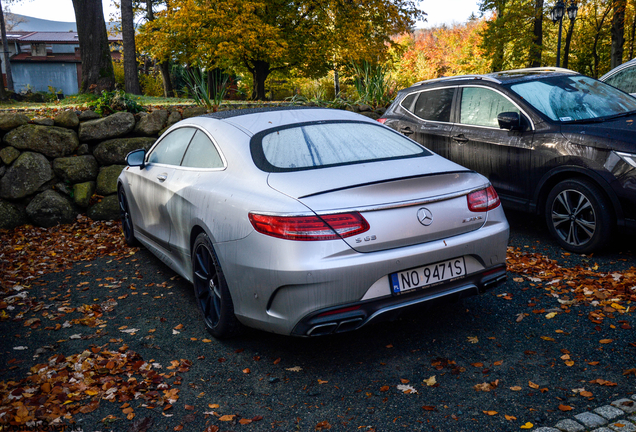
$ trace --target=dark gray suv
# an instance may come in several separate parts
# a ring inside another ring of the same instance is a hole
[[[589,253],[604,246],[615,229],[636,231],[636,98],[599,81],[566,69],[550,68],[533,68],[478,75],[460,76],[423,81],[399,92],[397,98],[379,121],[410,137],[438,154],[487,176],[507,207],[545,215],[550,232],[565,249],[578,253]]]

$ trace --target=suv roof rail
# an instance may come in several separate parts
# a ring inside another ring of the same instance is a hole
[[[467,79],[484,80],[493,82],[497,83],[501,83],[501,81],[491,76],[486,75],[472,74],[467,75],[463,75],[455,76],[443,77],[416,82],[413,86],[420,85],[426,83],[436,82],[443,81],[447,81],[463,79]]]
[[[558,72],[565,73],[578,74],[578,73],[569,69],[557,67],[535,67],[531,68],[525,68],[495,72],[488,75],[494,76],[502,74],[518,73],[537,72]]]

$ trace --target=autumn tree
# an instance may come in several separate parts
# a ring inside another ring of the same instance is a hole
[[[85,93],[93,90],[92,85],[97,92],[113,90],[115,82],[114,72],[101,0],[73,0],[73,4],[76,20],[81,53],[82,69],[80,92]]]
[[[267,0],[173,0],[165,10],[157,12],[155,21],[144,24],[139,40],[145,50],[157,59],[174,58],[183,63],[208,69],[218,67],[249,71],[253,79],[252,99],[265,99],[265,82],[273,71],[293,71],[308,76],[319,77],[336,63],[363,57],[376,57],[387,49],[391,34],[403,31],[414,24],[419,12],[412,0],[358,0]]]

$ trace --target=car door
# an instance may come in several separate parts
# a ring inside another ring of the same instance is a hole
[[[444,157],[449,157],[450,135],[452,128],[451,117],[452,103],[456,87],[451,86],[423,91],[411,94],[402,101],[402,107],[409,112],[400,120],[398,131],[438,154]]]
[[[627,66],[606,78],[604,77],[600,78],[600,80],[634,96],[636,95],[636,63],[632,63],[631,66]]]
[[[130,185],[142,222],[138,228],[139,231],[166,251],[171,251],[170,240],[170,234],[172,230],[172,224],[168,209],[168,204],[174,193],[172,185],[175,169],[180,165],[186,150],[196,130],[190,127],[180,127],[163,136],[151,149],[146,159],[146,164],[144,168],[137,171]]]
[[[451,132],[451,141],[449,158],[455,162],[472,169],[488,177],[499,194],[513,200],[527,200],[530,196],[531,186],[529,177],[522,174],[529,172],[534,132],[532,122],[523,110],[501,91],[481,86],[461,86],[459,90],[456,105],[456,121]],[[521,130],[500,129],[497,117],[501,112],[517,112],[521,118]]]
[[[189,258],[191,221],[196,213],[196,209],[205,208],[205,212],[211,212],[211,206],[217,205],[214,196],[219,193],[216,189],[220,179],[220,171],[226,170],[225,160],[222,155],[209,136],[198,128],[191,140],[180,166],[175,168],[172,178],[167,186],[170,190],[171,197],[167,205],[167,212],[169,216],[171,229],[170,242],[174,252],[182,259]]]

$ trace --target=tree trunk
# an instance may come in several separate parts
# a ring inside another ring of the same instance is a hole
[[[614,0],[614,2],[611,32],[611,63],[610,67],[614,68],[622,64],[623,53],[624,49],[624,24],[625,18],[626,0]]]
[[[505,24],[504,18],[505,0],[496,1],[495,13],[497,15],[495,19],[496,33],[496,38],[494,54],[491,66],[493,72],[501,71],[504,67],[504,43],[503,32]]]
[[[267,78],[271,71],[270,69],[270,65],[267,61],[257,60],[252,62],[254,66],[248,68],[252,74],[253,80],[253,84],[252,99],[257,100],[265,100],[265,82]]]
[[[0,100],[4,101],[8,99],[7,94],[3,83],[0,83]],[[2,61],[0,58],[0,71],[1,69]]]
[[[634,46],[636,31],[636,13],[635,13],[633,18],[630,35],[630,44],[629,55],[629,59],[633,59],[634,57]]]
[[[127,93],[139,95],[141,94],[138,72],[138,68],[136,54],[135,39],[134,18],[133,13],[132,0],[121,0],[122,35],[123,41],[125,89]]]
[[[2,43],[4,54],[4,59],[7,83],[7,87],[9,91],[14,91],[14,85],[12,77],[10,61],[9,56],[9,50],[7,38],[6,34],[6,30],[4,14],[1,0],[0,1],[0,30],[2,39]],[[3,82],[1,87],[4,87]]]
[[[162,61],[158,63],[159,69],[162,77],[164,97],[174,97],[174,90],[171,79],[170,74],[170,68],[169,61]],[[155,19],[152,7],[152,0],[146,0],[146,4],[147,20],[152,21]]]
[[[170,74],[170,69],[169,62],[165,61],[167,62],[162,62],[158,63],[159,69],[161,73],[162,77],[164,94],[164,97],[174,97],[174,89],[172,85]]]
[[[115,84],[114,73],[101,0],[72,0],[76,19],[81,56],[82,68],[82,73],[80,89],[80,93],[93,92],[100,94],[102,90],[112,91]]]
[[[569,55],[570,49],[570,45],[573,33],[575,20],[570,20],[569,28],[568,29],[566,35],[563,58],[563,68],[568,68]]]
[[[340,91],[340,86],[339,73],[337,69],[334,69],[334,87],[335,97],[336,99],[339,95],[341,90]]]
[[[542,47],[543,16],[544,0],[535,0],[535,12],[533,30],[533,42],[530,49],[530,63],[531,67],[541,67]]]

